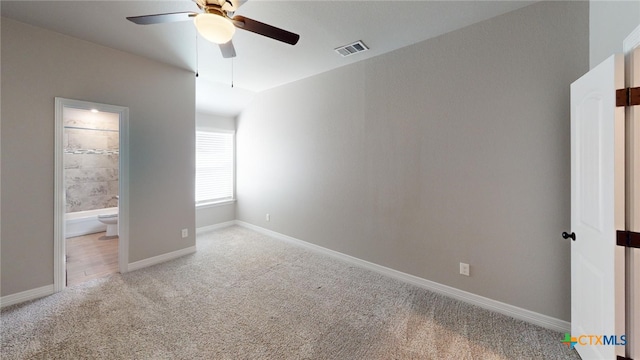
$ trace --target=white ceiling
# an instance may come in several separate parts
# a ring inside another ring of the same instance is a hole
[[[190,22],[171,23],[140,26],[127,21],[124,17],[182,11],[200,11],[192,0],[172,1],[145,0],[133,1],[2,1],[0,5],[3,16],[72,36],[198,72],[196,103],[199,111],[216,113],[222,115],[236,115],[250,102],[255,93],[414,44],[528,5],[535,1],[420,1],[325,0],[321,1],[251,0],[244,2],[235,13],[300,34],[300,41],[294,47],[241,29],[232,38],[238,55],[234,60],[223,59],[217,46],[201,38],[196,42],[196,30]],[[332,49],[361,39],[371,50],[344,58],[335,53]]]

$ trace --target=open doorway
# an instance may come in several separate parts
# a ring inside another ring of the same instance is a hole
[[[128,222],[128,108],[68,99],[56,98],[55,181],[55,255],[54,263],[55,269],[54,287],[58,292],[68,285],[72,285],[118,272],[127,271]]]
[[[88,110],[63,107],[63,162],[65,190],[65,240],[66,284],[70,286],[118,272],[118,245],[119,123],[119,113],[101,112],[96,109]]]

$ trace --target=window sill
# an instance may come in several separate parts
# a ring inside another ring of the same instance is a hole
[[[236,202],[236,199],[229,199],[231,200],[227,200],[208,202],[195,205],[197,209],[203,208],[207,208],[221,206],[233,204]]]

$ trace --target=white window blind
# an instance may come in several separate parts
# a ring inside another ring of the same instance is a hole
[[[196,131],[196,205],[223,201],[233,199],[234,187],[234,133],[206,131]]]

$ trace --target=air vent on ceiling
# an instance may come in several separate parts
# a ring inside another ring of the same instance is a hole
[[[369,48],[360,40],[350,44],[339,47],[335,49],[334,50],[342,56],[344,57],[352,55],[356,53],[362,52],[368,50]]]

